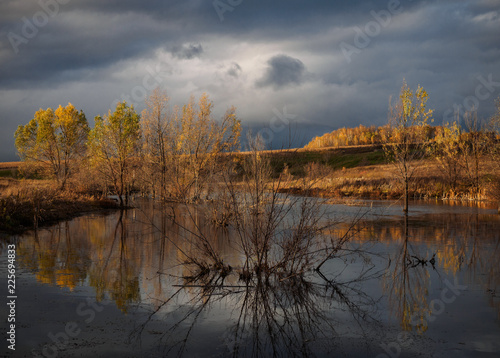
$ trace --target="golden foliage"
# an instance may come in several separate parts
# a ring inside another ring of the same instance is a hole
[[[15,133],[15,144],[19,155],[25,163],[35,163],[40,166],[46,174],[56,179],[62,189],[65,185],[67,180],[78,168],[79,161],[85,154],[87,137],[89,129],[85,114],[81,111],[77,111],[70,102],[66,107],[59,106],[55,111],[51,108],[41,109],[35,113],[34,117],[26,126],[19,126]]]

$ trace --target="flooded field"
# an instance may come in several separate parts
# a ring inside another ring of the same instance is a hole
[[[241,270],[246,261],[252,259],[236,237],[238,233],[233,227],[215,227],[206,211],[190,206],[161,207],[151,201],[137,199],[133,209],[108,215],[88,215],[41,230],[9,238],[1,243],[2,296],[7,297],[7,245],[16,244],[16,352],[1,351],[11,356],[59,357],[88,356],[100,357],[175,356],[201,357],[250,356],[445,357],[498,357],[500,353],[500,219],[494,208],[433,203],[412,203],[410,217],[404,219],[399,206],[391,202],[352,201],[347,204],[321,204],[335,224],[325,228],[317,240],[344,237],[349,238],[333,255],[329,253],[319,269],[317,263],[279,270],[272,276]],[[201,271],[186,258],[200,248],[199,235],[209,240],[202,243],[221,256],[224,264],[222,269]],[[2,317],[8,316],[6,305],[1,304]],[[278,233],[286,236],[290,228]]]

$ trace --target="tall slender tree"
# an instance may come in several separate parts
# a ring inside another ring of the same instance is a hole
[[[173,132],[173,116],[167,112],[169,99],[165,91],[157,87],[146,100],[146,109],[143,110],[141,118],[141,125],[143,137],[143,147],[145,176],[142,180],[148,183],[153,195],[159,194],[161,199],[165,199],[167,195],[168,172],[169,170],[169,160],[172,154],[172,148],[171,148]]]
[[[415,91],[410,89],[404,79],[400,92],[399,99],[396,103],[389,102],[389,125],[392,127],[396,137],[393,144],[388,144],[384,147],[390,161],[395,165],[398,176],[403,186],[404,194],[404,201],[403,212],[408,213],[409,191],[410,182],[414,179],[415,171],[419,165],[418,160],[422,158],[425,153],[425,148],[426,142],[424,136],[424,127],[431,118],[433,111],[426,107],[428,96],[427,92],[419,85]]]
[[[471,111],[465,111],[464,118],[465,128],[466,132],[462,141],[460,142],[464,169],[467,181],[467,183],[471,190],[471,194],[475,196],[479,195],[481,190],[481,176],[480,174],[484,160],[484,156],[487,152],[489,139],[486,133],[486,129],[484,123],[477,117],[477,111],[474,107]]]

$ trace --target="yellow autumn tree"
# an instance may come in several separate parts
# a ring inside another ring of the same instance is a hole
[[[41,109],[35,113],[34,117],[26,126],[19,126],[15,133],[15,144],[19,155],[24,162],[40,165],[44,171],[57,180],[60,188],[64,189],[68,179],[77,170],[80,159],[84,157],[86,150],[86,143],[89,129],[86,117],[82,111],[77,111],[72,104],[68,103],[66,107],[59,106],[55,111],[51,108]]]
[[[446,123],[441,127],[439,127],[429,151],[435,158],[438,164],[438,168],[441,170],[445,177],[451,190],[456,191],[462,175],[462,163],[461,138],[462,130],[457,120],[450,123]]]
[[[139,122],[140,117],[135,111],[133,106],[129,106],[126,102],[120,102],[113,113],[110,111],[105,117],[97,116],[95,119],[95,127],[90,131],[89,140],[90,160],[93,167],[98,172],[105,182],[110,182],[118,196],[121,206],[124,206],[127,201],[130,187],[132,183],[134,175],[134,160],[138,155],[141,135]]]
[[[418,167],[418,160],[421,159],[425,152],[426,139],[421,136],[425,131],[417,127],[425,127],[431,119],[433,111],[427,108],[426,104],[428,99],[428,93],[419,85],[415,91],[411,90],[404,79],[398,101],[395,103],[389,102],[389,124],[393,131],[395,137],[392,144],[388,144],[384,146],[385,152],[389,159],[394,165],[396,169],[397,175],[402,184],[404,193],[404,201],[403,212],[408,213],[409,189],[410,182],[414,179],[415,172]]]

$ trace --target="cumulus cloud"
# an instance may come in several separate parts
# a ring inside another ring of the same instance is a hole
[[[300,85],[305,80],[306,68],[301,60],[282,54],[274,56],[267,61],[268,66],[266,72],[263,77],[256,82],[258,87],[272,87],[276,89],[292,85]]]

